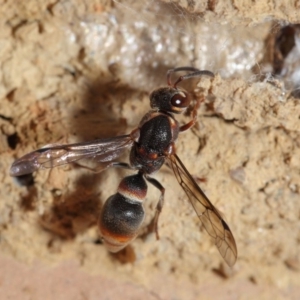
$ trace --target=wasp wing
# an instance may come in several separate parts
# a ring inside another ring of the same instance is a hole
[[[70,144],[62,145],[48,145],[35,151],[31,152],[16,160],[12,165],[10,171],[10,176],[20,176],[30,174],[39,169],[53,168],[54,167],[78,161],[82,159],[91,159],[97,162],[108,162],[113,160],[120,156],[126,148],[132,147],[133,139],[129,134],[112,138],[94,140],[94,141]]]
[[[197,184],[176,154],[173,154],[168,157],[168,161],[170,164],[179,183],[187,195],[191,203],[209,235],[213,237],[216,245],[221,255],[229,266],[233,266],[236,261],[237,255],[237,250],[235,241],[229,227],[220,214]]]

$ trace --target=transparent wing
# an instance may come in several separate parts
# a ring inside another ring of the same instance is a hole
[[[54,167],[70,163],[83,159],[92,159],[98,162],[108,162],[113,160],[120,156],[126,148],[132,147],[133,140],[129,134],[117,137],[104,139],[100,139],[88,142],[79,143],[63,145],[48,145],[42,148],[27,154],[15,161],[12,165],[10,171],[10,176],[18,176],[30,174],[39,169],[53,168]]]
[[[184,190],[188,197],[198,216],[202,222],[209,235],[213,237],[216,245],[221,255],[229,266],[233,266],[236,261],[237,255],[237,250],[235,241],[229,227],[220,214],[203,192],[189,173],[177,155],[175,154],[168,157],[168,161],[170,164],[179,183]]]

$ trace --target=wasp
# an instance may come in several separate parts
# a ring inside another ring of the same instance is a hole
[[[212,72],[191,67],[181,67],[172,69],[167,72],[167,86],[156,89],[150,95],[150,103],[151,109],[141,120],[138,127],[129,134],[111,138],[99,139],[87,142],[62,145],[54,144],[46,146],[25,155],[14,162],[11,167],[10,176],[20,176],[32,173],[37,170],[53,168],[65,164],[76,163],[80,160],[85,159],[92,160],[100,165],[105,163],[105,167],[95,167],[94,171],[99,172],[110,167],[119,167],[134,170],[135,174],[124,178],[118,186],[117,193],[109,197],[102,208],[99,219],[99,227],[103,242],[110,252],[116,252],[121,250],[137,237],[145,216],[143,203],[147,195],[147,182],[151,184],[161,192],[156,208],[154,219],[154,229],[158,240],[158,220],[164,204],[165,188],[155,178],[151,177],[165,163],[172,169],[179,184],[182,188],[207,232],[213,239],[221,255],[229,266],[233,266],[237,258],[237,250],[235,240],[229,227],[219,212],[209,200],[188,171],[176,153],[175,144],[179,134],[194,126],[197,121],[197,111],[200,105],[200,100],[193,99],[196,103],[193,108],[191,121],[181,126],[173,115],[182,113],[191,105],[192,95],[177,85],[187,79],[205,76],[215,77]],[[130,149],[129,163],[120,162],[116,161],[126,149]],[[187,74],[178,77],[176,81],[172,84],[172,75],[182,70]]]

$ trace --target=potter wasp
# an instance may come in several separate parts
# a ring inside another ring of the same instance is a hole
[[[145,215],[143,204],[147,194],[147,182],[156,187],[160,192],[160,197],[157,204],[154,219],[154,228],[158,239],[158,219],[163,207],[164,201],[165,188],[151,175],[160,169],[164,163],[171,167],[178,182],[184,191],[207,232],[213,239],[221,255],[229,266],[233,266],[237,257],[236,243],[229,227],[219,212],[206,196],[177,155],[175,149],[175,143],[179,134],[195,125],[200,101],[196,101],[192,111],[192,120],[181,126],[173,115],[182,113],[190,106],[192,99],[191,94],[181,88],[177,87],[179,83],[189,79],[204,76],[215,77],[212,72],[191,67],[180,67],[167,71],[167,78],[168,86],[156,89],[150,94],[150,103],[151,109],[141,120],[138,127],[129,134],[110,138],[99,139],[89,142],[61,145],[49,145],[25,155],[14,162],[11,167],[10,176],[20,176],[32,173],[37,170],[53,168],[65,164],[76,163],[83,159],[93,160],[103,166],[92,170],[99,172],[110,167],[119,167],[134,170],[135,174],[124,178],[120,183],[116,194],[109,197],[105,203],[100,214],[99,221],[100,232],[104,243],[110,252],[116,252],[122,249],[132,241],[137,236]],[[116,161],[126,149],[130,149],[129,163],[120,162]],[[187,73],[178,77],[176,81],[172,84],[172,76],[181,70]]]

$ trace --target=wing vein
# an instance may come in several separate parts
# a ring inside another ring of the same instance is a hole
[[[237,250],[235,241],[230,229],[226,222],[223,219],[221,215],[202,191],[176,154],[172,154],[167,158],[179,183],[185,192],[197,215],[202,222],[204,227],[208,233],[214,240],[217,247],[221,255],[230,267],[235,263],[237,256]]]

